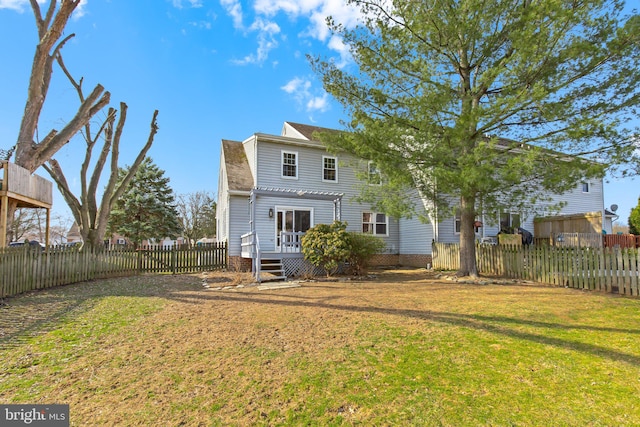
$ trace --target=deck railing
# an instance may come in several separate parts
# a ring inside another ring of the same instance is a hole
[[[303,232],[284,232],[284,231],[280,233],[280,253],[301,253],[302,245],[302,237],[307,233]]]

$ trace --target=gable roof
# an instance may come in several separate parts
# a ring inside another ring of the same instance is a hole
[[[339,132],[338,130],[329,128],[322,127],[303,124],[291,122],[285,122],[284,126],[286,127],[287,125],[295,131],[301,136],[311,141],[314,140],[318,140],[312,135],[316,132]],[[283,135],[285,133],[283,128]]]
[[[249,191],[253,188],[254,182],[253,177],[244,148],[243,144],[240,142],[222,139],[222,148],[226,173],[228,189],[231,191]]]

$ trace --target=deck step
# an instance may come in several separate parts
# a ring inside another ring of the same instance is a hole
[[[262,258],[260,268],[261,274],[260,281],[264,282],[269,281],[282,281],[286,280],[286,276],[284,268],[281,259]]]

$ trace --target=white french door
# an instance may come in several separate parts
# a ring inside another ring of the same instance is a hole
[[[300,252],[300,239],[302,234],[311,228],[312,224],[312,210],[308,208],[280,208],[276,207],[276,246],[278,251],[296,252]]]

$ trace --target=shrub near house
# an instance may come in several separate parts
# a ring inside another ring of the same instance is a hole
[[[349,272],[355,275],[366,274],[369,258],[386,248],[383,240],[372,235],[346,231],[347,222],[334,221],[331,225],[319,224],[308,230],[306,234],[302,239],[302,252],[307,260],[317,267],[323,268],[329,276],[336,272],[341,263],[347,262],[349,266]]]
[[[323,268],[329,277],[336,272],[341,262],[343,262],[349,257],[350,250],[348,234],[346,230],[347,224],[346,222],[335,221],[331,224],[319,224],[309,229],[302,238],[302,251],[306,260],[317,267]]]

